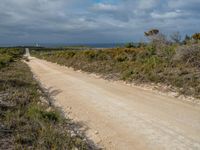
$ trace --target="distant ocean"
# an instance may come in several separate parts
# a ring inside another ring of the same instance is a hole
[[[0,47],[7,47],[22,46],[35,46],[44,47],[53,48],[68,47],[83,47],[98,48],[108,48],[123,47],[124,45],[124,43],[72,43],[68,44],[70,43],[65,44],[59,43],[56,44],[52,43],[45,43],[41,44],[40,43],[36,44],[0,44]]]
[[[81,46],[85,47],[98,48],[111,48],[120,47],[124,46],[124,43],[77,43],[75,44],[38,44],[39,46],[46,47],[54,48],[59,47],[71,47],[69,46],[74,47],[83,47]]]

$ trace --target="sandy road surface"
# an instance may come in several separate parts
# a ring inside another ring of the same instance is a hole
[[[79,72],[42,60],[31,57],[28,63],[33,72],[44,86],[53,90],[58,90],[57,94],[54,95],[56,105],[61,106],[66,112],[70,112],[70,117],[83,123],[85,127],[88,126],[87,135],[94,141],[107,149],[131,150],[150,149],[154,150],[158,149],[177,150],[200,150],[200,107],[191,104],[187,104],[172,98],[166,96],[162,96],[150,91],[135,87],[130,87],[117,82],[111,82],[83,73]]]

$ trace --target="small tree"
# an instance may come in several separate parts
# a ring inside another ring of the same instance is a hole
[[[155,49],[157,54],[159,55],[163,55],[163,54],[165,50],[165,48],[168,43],[167,39],[165,35],[161,33],[160,34],[158,29],[153,29],[147,32],[145,32],[145,36],[151,40],[152,44]]]
[[[149,39],[150,39],[153,44],[160,44],[158,45],[163,44],[167,44],[168,43],[167,40],[166,36],[163,34],[158,32],[160,31],[157,29],[153,29],[147,32],[145,32],[145,36]]]
[[[144,32],[145,36],[147,36],[148,37],[157,35],[159,32],[159,30],[157,29],[152,29],[147,32]]]

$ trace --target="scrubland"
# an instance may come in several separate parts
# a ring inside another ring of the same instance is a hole
[[[101,75],[106,78],[117,80],[123,80],[127,82],[140,84],[145,83],[163,84],[169,87],[179,93],[188,96],[193,96],[200,99],[200,44],[197,42],[191,42],[186,44],[170,43],[157,41],[146,44],[141,44],[137,47],[129,46],[126,48],[100,49],[96,50],[93,49],[89,50],[61,50],[57,49],[56,51],[43,51],[43,49],[31,50],[32,54],[37,57],[43,59],[63,65],[68,67],[72,67],[76,70],[82,70],[87,72],[94,73]]]
[[[2,48],[0,51],[0,149],[43,149],[41,150],[50,149],[92,149],[88,141],[82,133],[78,133],[78,126],[71,121],[65,117],[59,109],[52,106],[50,95],[47,90],[42,89],[39,84],[34,78],[28,66],[21,60],[25,49],[17,48]]]

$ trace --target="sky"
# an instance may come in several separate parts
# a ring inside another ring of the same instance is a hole
[[[188,34],[190,35],[196,32],[200,32],[200,0],[0,0],[0,44],[15,44],[38,43],[102,43],[125,42],[138,42],[145,41],[144,32],[152,28],[157,28],[164,34],[168,35],[178,31],[183,35]]]

